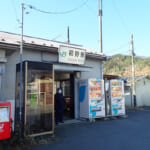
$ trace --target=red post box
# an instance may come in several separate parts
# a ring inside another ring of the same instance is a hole
[[[0,102],[0,140],[7,139],[11,137],[11,103],[9,102]]]

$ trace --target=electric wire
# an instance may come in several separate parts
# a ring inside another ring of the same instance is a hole
[[[123,51],[119,52],[121,51],[116,52],[115,50],[115,52],[111,52],[107,53],[107,55],[111,55],[120,54],[126,54],[130,55],[129,50],[125,50]]]
[[[95,17],[95,15],[97,11],[98,10],[95,10],[92,8],[87,4],[84,6],[86,6],[90,13],[92,13]]]
[[[12,2],[12,6],[14,10],[14,12],[16,19],[17,22],[20,23],[19,17],[18,17],[16,9],[14,0],[10,1]]]
[[[124,20],[120,12],[120,11],[116,5],[116,4],[115,0],[112,0],[113,5],[116,12],[119,18],[121,23],[124,28],[124,29],[127,34],[131,34],[130,33]]]
[[[107,53],[116,52],[130,45],[130,42],[126,43],[120,46],[119,47],[109,51],[106,51]],[[129,50],[128,49],[128,51],[129,51]],[[122,52],[123,52],[123,51],[122,50]]]
[[[42,13],[49,14],[56,14],[54,15],[59,14],[66,14],[71,13],[78,10],[79,9],[87,4],[88,0],[85,0],[84,2],[77,7],[66,11],[54,12],[42,10],[35,7],[34,6],[25,4],[27,6],[31,9],[35,10]]]

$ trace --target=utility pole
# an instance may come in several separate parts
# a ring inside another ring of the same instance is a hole
[[[103,51],[102,40],[102,0],[98,0],[98,9],[99,23],[99,51],[102,55]],[[101,74],[101,79],[103,79],[103,63],[100,64]]]
[[[102,44],[102,0],[101,1],[101,2],[100,4],[100,0],[98,0],[98,9],[99,23],[99,42],[100,46],[99,44],[100,52],[101,54],[103,52],[102,47],[103,49]]]
[[[23,80],[23,21],[24,7],[24,3],[20,4],[22,5],[22,9],[21,20],[21,37],[20,52],[20,95],[19,99],[20,97],[19,102],[19,122],[20,120],[19,125],[20,123],[19,130],[19,137],[21,141],[22,139],[22,111],[23,97],[23,86],[22,88],[23,82],[22,84]]]
[[[134,49],[133,38],[133,34],[131,34],[131,50],[132,64],[132,103],[133,101],[132,105],[134,102],[134,107],[136,107],[136,98],[135,85],[135,68],[134,61],[134,57],[135,53],[134,55]]]
[[[67,28],[67,43],[70,43],[70,37],[69,26]]]

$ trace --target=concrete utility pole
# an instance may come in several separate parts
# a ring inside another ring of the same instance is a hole
[[[19,117],[20,115],[19,120],[20,120],[19,125],[20,123],[19,132],[19,137],[21,141],[22,139],[22,111],[23,97],[23,86],[22,88],[23,84],[23,19],[24,9],[24,5],[23,3],[21,4],[22,6],[21,22],[21,37],[20,52],[20,92],[19,107]]]
[[[67,43],[70,43],[70,36],[69,25],[67,28]]]
[[[136,98],[135,85],[135,68],[134,61],[134,57],[135,53],[134,55],[134,49],[133,38],[133,34],[131,34],[131,49],[132,63],[132,103],[133,101],[132,105],[134,102],[134,107],[136,107]]]
[[[100,53],[103,53],[102,38],[102,0],[101,1],[100,3],[100,0],[98,0],[98,9],[99,23],[99,47]],[[101,76],[100,74],[102,80],[103,78],[103,63],[101,63],[100,66],[101,72]]]
[[[103,49],[102,44],[102,0],[101,1],[101,2],[100,4],[100,0],[98,0],[98,9],[99,23],[99,41],[100,47],[99,45],[100,49],[100,53],[102,53],[103,52],[102,47]]]

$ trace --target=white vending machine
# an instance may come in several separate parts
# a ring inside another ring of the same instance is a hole
[[[124,91],[124,82],[121,80],[116,79],[114,80],[110,80],[110,90],[111,106],[111,110],[112,116],[116,116],[125,115],[125,106]]]
[[[79,82],[80,98],[80,117],[83,118],[91,119],[94,118],[98,118],[105,117],[105,104],[104,87],[104,81],[98,78],[89,78],[91,79],[82,80]]]

